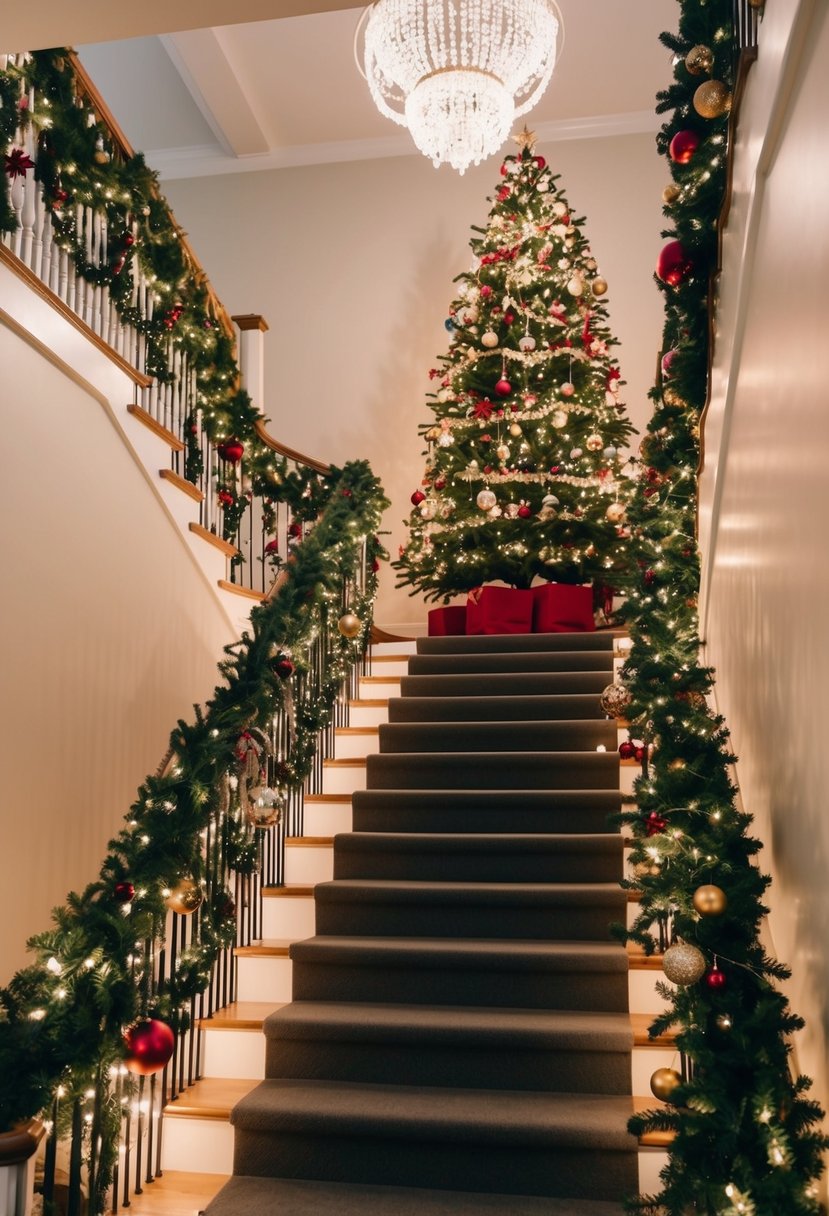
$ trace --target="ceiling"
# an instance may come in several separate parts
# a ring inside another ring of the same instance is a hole
[[[174,20],[158,13],[152,33],[146,28],[156,0],[148,0],[132,22],[130,9],[120,12],[120,23],[99,24],[97,32],[141,35],[79,45],[80,56],[133,146],[146,153],[148,162],[165,179],[388,156],[417,155],[407,133],[377,113],[352,57],[354,33],[362,8],[344,8],[328,0],[270,0],[269,12],[296,14],[258,21],[265,0],[236,0],[232,14],[242,22],[181,30],[169,27],[216,16],[215,0],[175,6]],[[550,87],[528,119],[542,142],[657,129],[653,95],[668,79],[668,54],[657,40],[661,30],[675,27],[677,0],[560,0],[565,26],[564,49]],[[62,40],[44,41],[49,22],[35,37],[39,45],[60,44]],[[73,12],[85,13],[90,4],[79,4]]]

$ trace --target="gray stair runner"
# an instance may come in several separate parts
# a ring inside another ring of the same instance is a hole
[[[612,637],[604,633],[421,639],[380,732],[380,753],[367,759],[367,789],[353,795],[353,831],[334,838],[334,880],[315,887],[316,936],[291,946],[294,1000],[266,1019],[266,1081],[234,1108],[235,1176],[209,1207],[209,1216],[237,1216],[267,1208],[287,1216],[389,1213],[578,1216],[621,1216],[623,1196],[637,1192],[637,1144],[628,1133],[631,1046],[626,953],[608,938],[608,922],[624,919],[621,836],[607,829],[607,818],[621,806],[615,724],[604,721],[597,696],[612,679]]]

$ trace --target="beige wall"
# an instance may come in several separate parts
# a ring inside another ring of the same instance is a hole
[[[828,1103],[827,1040],[829,1036],[829,837],[824,700],[829,681],[827,521],[829,517],[829,394],[826,365],[829,252],[826,200],[829,189],[829,76],[829,11],[826,4],[780,0],[766,9],[759,61],[752,71],[742,113],[733,221],[725,249],[723,300],[703,485],[702,537],[708,565],[703,605],[708,657],[718,670],[717,697],[732,731],[742,798],[765,845],[760,864],[772,874],[770,930],[777,955],[795,969],[789,990],[794,1009],[808,1020],[797,1046],[800,1067],[815,1078],[818,1098]]]
[[[421,156],[169,182],[165,192],[229,311],[262,313],[267,320],[264,408],[276,437],[314,456],[336,460],[368,456],[394,503],[386,518],[393,554],[405,534],[401,523],[424,467],[416,424],[426,419],[427,372],[448,342],[443,323],[453,293],[452,278],[470,265],[470,227],[485,223],[500,161],[495,159],[461,177],[446,168],[437,171]],[[662,225],[660,197],[665,175],[650,134],[538,146],[561,179],[577,215],[586,215],[588,236],[610,287],[611,324],[622,343],[620,354],[633,419],[641,429],[649,414],[648,394],[661,333],[661,302],[651,279]],[[423,606],[393,589],[393,574],[384,569],[376,619],[386,625],[423,617]]]
[[[178,716],[191,717],[193,702],[205,699],[215,686],[222,646],[230,641],[228,624],[189,553],[99,401],[68,378],[0,322],[0,364],[5,370],[2,394],[4,437],[0,450],[0,479],[4,501],[2,630],[3,664],[0,704],[0,984],[25,962],[25,938],[49,926],[48,913],[67,893],[95,879],[109,838],[118,830],[144,776],[158,765]]]

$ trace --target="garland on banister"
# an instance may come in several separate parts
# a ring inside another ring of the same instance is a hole
[[[158,186],[157,174],[148,167],[140,153],[125,160],[91,102],[84,102],[68,51],[60,48],[34,52],[25,64],[0,71],[0,152],[4,157],[4,171],[0,176],[0,231],[15,231],[17,221],[9,196],[15,179],[33,174],[41,184],[57,245],[70,253],[77,274],[87,282],[106,289],[123,323],[137,330],[146,340],[145,372],[161,383],[175,380],[168,353],[170,345],[185,356],[196,375],[198,410],[185,423],[185,476],[195,483],[204,471],[200,437],[202,428],[219,451],[227,441],[243,445],[246,486],[238,484],[232,461],[224,461],[225,476],[216,487],[224,507],[224,538],[233,541],[252,492],[263,499],[266,529],[273,523],[273,508],[290,465],[263,444],[254,427],[262,416],[240,384],[234,341],[215,314],[204,273],[192,262],[181,232]],[[106,221],[106,259],[91,257],[86,234],[78,228],[78,208],[89,207]],[[144,306],[134,287],[138,269],[152,286],[153,298]],[[31,133],[33,156],[13,143],[17,129]],[[317,475],[307,469],[300,489],[312,494]],[[307,518],[313,518],[316,504],[311,501]]]
[[[653,927],[668,928],[671,943],[664,956],[666,1010],[650,1027],[652,1037],[671,1031],[686,1062],[684,1072],[659,1068],[650,1081],[654,1094],[667,1104],[631,1118],[631,1132],[669,1131],[673,1135],[659,1193],[628,1200],[628,1210],[646,1216],[797,1216],[819,1212],[816,1182],[822,1171],[821,1152],[829,1143],[817,1127],[824,1112],[804,1096],[810,1081],[790,1074],[790,1035],[803,1025],[776,985],[789,971],[765,953],[760,938],[764,893],[770,881],[755,865],[760,842],[750,835],[751,816],[738,811],[728,769],[733,762],[724,719],[708,707],[714,673],[700,664],[697,607],[699,564],[696,541],[697,477],[701,412],[706,402],[709,359],[709,283],[717,269],[718,219],[724,201],[731,97],[736,67],[731,0],[684,0],[677,35],[662,35],[675,61],[674,82],[659,98],[659,111],[670,113],[657,141],[671,164],[672,179],[663,196],[671,225],[656,268],[666,309],[661,374],[652,394],[654,412],[641,447],[642,471],[629,515],[639,549],[639,568],[627,589],[626,617],[633,642],[613,709],[631,722],[631,741],[620,746],[624,756],[641,747],[646,762],[635,788],[637,807],[621,816],[633,843],[630,887],[640,891],[640,909],[631,931],[617,930],[651,954],[658,948]]]
[[[54,927],[29,942],[37,960],[0,989],[0,1131],[47,1110],[58,1092],[67,1111],[76,1097],[91,1111],[88,1092],[131,1057],[130,1028],[146,1019],[158,1019],[174,1031],[187,1027],[189,998],[206,988],[218,950],[234,942],[236,919],[231,891],[206,871],[202,833],[221,822],[225,865],[234,872],[249,873],[256,867],[256,828],[291,788],[299,789],[312,768],[317,732],[331,722],[334,703],[351,665],[361,657],[368,640],[379,558],[386,556],[375,534],[387,500],[366,462],[350,462],[325,478],[326,502],[317,522],[283,567],[278,594],[251,612],[251,630],[228,650],[220,668],[224,679],[203,711],[197,707],[192,723],[179,722],[170,739],[172,759],[161,774],[146,778],[119,834],[110,843],[97,880],[53,912]],[[167,908],[185,906],[202,901],[193,932],[172,976],[154,991],[149,960],[141,946],[163,936]],[[102,1212],[117,1153],[119,1106],[110,1092],[97,1116],[102,1122],[90,1211]],[[269,755],[270,722],[281,712],[294,724],[286,754]],[[307,657],[313,642],[326,646],[322,678]]]

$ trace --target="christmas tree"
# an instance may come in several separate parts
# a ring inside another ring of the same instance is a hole
[[[429,402],[436,419],[420,428],[428,444],[423,485],[412,494],[409,540],[395,565],[401,584],[423,592],[427,600],[444,599],[495,579],[525,589],[536,579],[570,583],[610,584],[627,563],[626,503],[630,488],[621,475],[626,456],[622,449],[632,431],[620,393],[621,381],[603,299],[608,287],[556,177],[534,150],[534,136],[525,129],[516,139],[520,153],[505,158],[486,229],[473,229],[474,269],[457,277],[458,289],[446,325],[452,335],[451,346],[429,377],[438,382]]]

